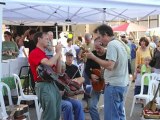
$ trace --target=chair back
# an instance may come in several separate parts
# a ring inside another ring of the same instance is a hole
[[[155,73],[151,73],[151,81],[154,80],[158,81],[157,80],[159,79],[159,74]]]
[[[159,81],[155,80],[151,80],[149,86],[149,99],[152,100],[155,95],[156,91],[158,87]],[[158,92],[156,97],[160,96],[159,95],[159,90]]]
[[[0,119],[3,119],[1,120],[6,119],[7,119],[8,115],[6,111],[5,103],[3,97],[3,88],[5,87],[7,90],[8,97],[9,103],[9,105],[13,105],[13,103],[11,97],[11,93],[10,89],[8,85],[2,82],[0,82]]]
[[[160,81],[159,82],[160,76],[160,75],[156,73],[152,73],[151,76],[151,81],[154,81],[150,83],[149,86],[149,94],[150,98],[149,96],[150,100],[152,100],[155,95],[155,93],[158,87],[158,85]],[[160,93],[159,89],[156,97],[157,104],[158,103],[160,106]]]
[[[21,81],[18,75],[17,74],[13,74],[15,84],[16,88],[16,89],[18,96],[24,96],[23,90],[22,87]]]
[[[141,80],[141,89],[140,94],[142,95],[143,94],[144,86],[144,82],[145,78],[149,78],[148,79],[150,83],[151,77],[151,73],[144,73],[146,74],[142,75]]]
[[[151,94],[153,93],[151,93],[153,89],[152,86],[151,87],[150,84],[151,83],[151,86],[153,84],[156,82],[150,83],[152,82],[150,81],[157,81],[158,79],[158,74],[154,73],[144,73],[146,74],[142,75],[141,82],[141,90],[140,94],[143,94],[144,84],[144,79],[148,78],[149,82],[148,87],[148,95]]]

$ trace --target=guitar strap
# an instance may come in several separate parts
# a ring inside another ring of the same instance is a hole
[[[127,46],[122,40],[119,40],[115,39],[118,41],[124,45],[122,46],[124,46],[128,56],[129,53],[130,55],[130,51]]]

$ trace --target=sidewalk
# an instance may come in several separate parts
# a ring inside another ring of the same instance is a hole
[[[134,109],[132,117],[130,117],[130,112],[133,99],[134,87],[134,83],[131,83],[131,86],[130,86],[126,100],[125,108],[126,110],[126,116],[127,120],[141,120],[141,117],[140,117],[142,110],[142,108],[140,104],[136,104]],[[30,112],[31,120],[36,120],[36,113],[34,108],[30,108]],[[102,110],[101,108],[99,112],[100,114],[101,120],[103,120],[104,116],[103,108]],[[86,119],[87,120],[91,120],[89,113],[85,113]],[[83,103],[85,107],[85,103],[83,101]],[[104,103],[98,103],[101,105]],[[81,99],[81,97],[77,98],[80,99]],[[101,102],[104,100],[100,100]]]

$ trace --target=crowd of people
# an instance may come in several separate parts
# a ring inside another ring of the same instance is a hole
[[[54,36],[52,31],[46,32],[38,32],[34,30],[28,30],[21,36],[17,36],[15,40],[16,41],[12,40],[12,35],[9,31],[4,32],[4,40],[6,40],[2,42],[2,59],[5,60],[9,59],[13,59],[17,57],[27,57],[29,62],[32,81],[32,86],[35,90],[37,96],[43,110],[42,117],[43,120],[59,120],[62,113],[62,115],[64,120],[85,120],[85,116],[86,108],[91,115],[92,120],[100,120],[97,106],[102,92],[104,95],[104,120],[125,120],[124,105],[125,95],[127,91],[127,87],[129,83],[129,75],[133,76],[133,83],[135,80],[135,95],[140,93],[141,85],[141,78],[143,74],[148,73],[154,72],[160,74],[160,43],[156,36],[150,37],[146,36],[140,38],[138,46],[135,42],[132,37],[127,37],[126,34],[121,34],[119,39],[116,38],[111,27],[107,25],[100,25],[93,31],[94,35],[94,41],[92,35],[87,32],[84,36],[84,43],[83,41],[83,37],[79,36],[77,40],[73,40],[72,38],[67,38],[61,34],[62,38],[58,40],[56,44],[53,44],[54,40],[53,39]],[[84,81],[83,85],[84,93],[84,99],[87,103],[87,105],[84,112],[82,101],[78,100],[73,97],[66,96],[65,91],[63,87],[59,87],[56,83],[49,80],[42,80],[39,76],[36,70],[40,64],[43,64],[49,66],[58,74],[62,74],[63,72],[73,81],[78,81],[76,80]],[[145,81],[144,94],[147,94],[149,81],[146,78]],[[155,61],[154,65],[150,66],[150,61],[154,59]],[[29,48],[29,54],[26,53],[25,48]]]

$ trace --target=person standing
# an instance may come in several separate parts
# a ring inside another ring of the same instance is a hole
[[[138,67],[136,66],[144,64],[145,60],[144,62],[144,58],[148,57],[152,58],[153,54],[152,56],[153,52],[152,54],[153,50],[149,47],[148,48],[149,43],[148,39],[145,37],[141,37],[139,41],[139,45],[140,45],[137,50],[136,53],[136,57],[135,66]]]
[[[22,39],[24,47],[29,49],[29,54],[32,53],[30,52],[36,48],[35,42],[33,40],[34,35],[36,32],[36,30],[32,29],[28,29],[30,30],[25,31],[24,36],[23,34]],[[29,70],[29,74],[31,78],[31,84],[32,88],[31,88],[33,92],[33,94],[35,94],[34,87],[35,89],[35,85],[33,76],[30,69]],[[26,37],[28,41],[25,41],[25,39]]]
[[[100,96],[104,86],[103,85],[102,78],[96,74],[92,72],[92,70],[97,69],[101,71],[101,67],[98,63],[91,59],[87,59],[85,70],[86,75],[88,76],[91,81],[92,85],[95,85],[93,86],[98,87],[97,85],[99,84],[102,88],[102,89],[97,91],[97,90],[94,89],[94,87],[92,87],[91,94],[91,98],[90,98],[88,103],[89,107],[89,112],[91,116],[92,120],[100,120],[100,117],[97,109],[97,105],[100,98]],[[106,49],[102,46],[102,42],[100,41],[99,37],[94,40],[94,48],[96,49],[91,52],[97,57],[101,59],[105,60],[106,54]],[[101,83],[100,81],[101,79]]]
[[[152,59],[155,59],[155,65],[153,66],[154,68],[154,72],[158,74],[160,74],[160,40],[157,45],[157,48],[154,49],[154,51]]]
[[[142,77],[145,73],[149,73],[149,74],[153,71],[149,64],[150,60],[151,60],[150,57],[145,57],[144,60],[144,64],[142,64],[141,69],[141,75]],[[149,84],[150,80],[149,82],[150,79],[147,77],[145,77],[144,80],[144,85],[143,94],[148,94],[148,88]]]
[[[71,52],[72,53],[74,58],[73,63],[75,65],[77,65],[76,54],[76,50],[74,48],[73,43],[73,39],[69,38],[67,40],[67,45],[64,49],[64,54],[68,53],[66,52]]]
[[[23,58],[21,57],[25,58],[23,57],[28,57],[27,53],[26,53],[24,45],[23,47],[23,42],[22,37],[18,36],[16,38],[16,42],[18,46],[19,50],[19,54],[18,57]]]
[[[159,41],[159,37],[155,35],[153,35],[152,38],[153,42],[157,45]]]
[[[129,44],[131,52],[131,70],[133,76],[135,71],[135,66],[136,52],[137,46],[135,44],[132,37],[129,37],[128,41],[129,40],[130,41]]]
[[[122,35],[120,36],[122,41],[126,44],[126,48],[128,52],[127,51],[128,55],[128,68],[129,74],[132,74],[131,67],[131,49],[129,45],[127,44],[129,44],[128,40],[126,36],[126,34],[122,33],[124,34],[120,34]]]
[[[12,35],[9,31],[5,31],[4,33],[4,37],[5,41],[2,42],[2,60],[13,59],[14,59],[18,56],[19,52],[17,44],[13,41],[12,40]]]
[[[104,74],[105,84],[106,82],[104,93],[104,102],[104,120],[125,120],[124,105],[124,98],[126,91],[129,77],[128,70],[128,60],[127,55],[126,44],[114,38],[113,31],[111,27],[103,24],[103,25],[98,26],[94,31],[100,38],[103,45],[103,46],[107,47],[107,52],[105,61],[97,57],[92,53],[91,52],[87,53],[86,54],[87,58],[89,58],[95,61],[96,62],[105,69]]]
[[[85,69],[85,63],[87,59],[86,58],[83,53],[86,51],[93,51],[94,49],[94,45],[92,41],[92,35],[88,33],[86,33],[84,37],[85,39],[85,43],[83,44],[82,45],[81,49],[78,54],[78,59],[81,61],[83,61],[84,67]],[[87,92],[85,92],[83,100],[85,100],[87,103],[89,96],[87,95],[91,92],[90,91],[87,87],[89,84],[90,86],[90,81],[88,77],[85,72],[84,70],[83,75],[85,79],[85,81],[83,85],[84,86],[84,90]],[[85,109],[88,109],[86,106]]]
[[[36,94],[43,110],[42,115],[42,119],[45,120],[59,120],[60,116],[61,102],[61,96],[58,88],[54,82],[52,81],[47,80],[43,80],[39,77],[37,72],[36,70],[38,66],[38,65],[42,64],[50,66],[58,73],[61,71],[61,55],[62,47],[61,45],[57,45],[56,48],[56,53],[52,58],[48,59],[45,53],[45,49],[47,46],[48,37],[46,33],[41,32],[37,32],[34,36],[34,40],[36,47],[29,55],[29,61],[31,70],[33,74],[35,83],[36,83],[35,88]]]
[[[25,48],[29,48],[29,54],[32,53],[30,52],[36,48],[36,46],[33,40],[34,35],[36,32],[36,30],[32,29],[30,29],[26,31],[25,32],[22,39],[23,39],[23,43],[25,47]],[[28,41],[24,41],[27,36]]]
[[[85,61],[83,55],[82,55],[84,50],[93,51],[94,49],[94,45],[92,41],[92,35],[88,33],[86,33],[84,37],[85,41],[84,45],[83,43],[81,47],[84,49],[81,49],[78,55],[78,58],[83,61]]]
[[[48,58],[54,57],[53,56],[54,52],[53,45],[53,33],[54,32],[50,31],[46,34],[48,34],[48,45],[46,49],[45,48],[45,52]]]

